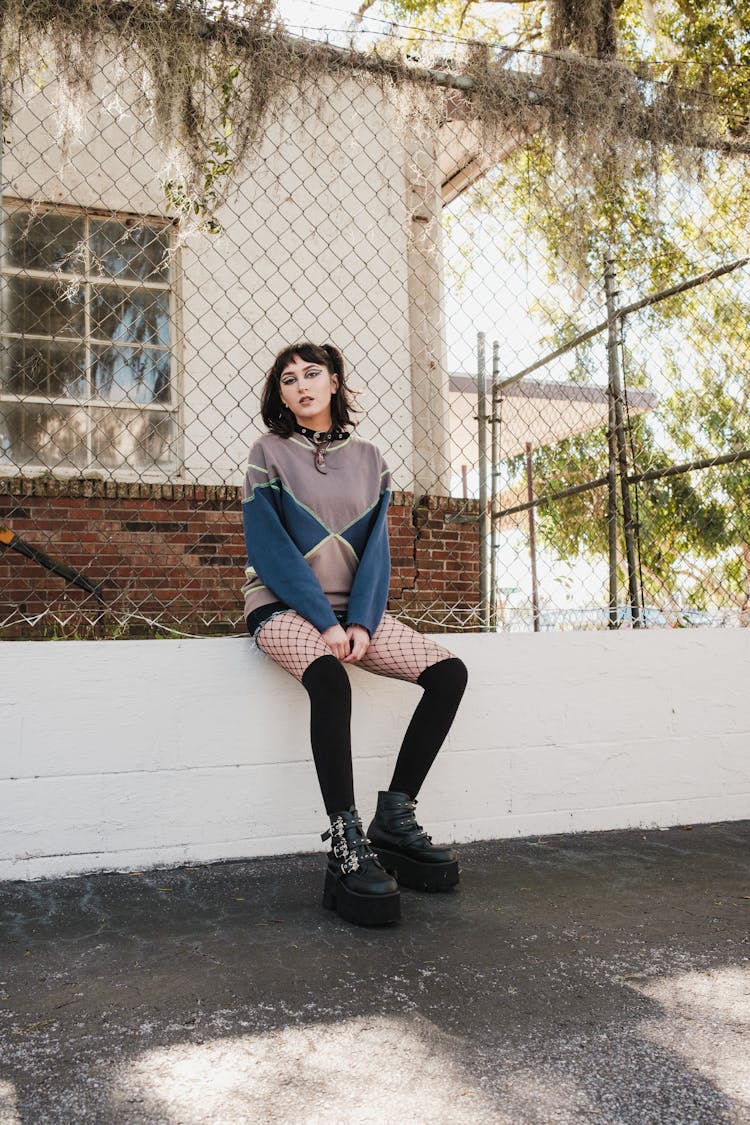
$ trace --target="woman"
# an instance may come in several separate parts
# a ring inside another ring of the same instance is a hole
[[[400,915],[398,883],[426,890],[446,890],[458,882],[458,864],[450,848],[434,846],[415,818],[416,796],[453,720],[466,685],[466,666],[443,647],[385,614],[390,572],[387,526],[390,476],[379,450],[352,434],[352,401],[346,385],[343,356],[333,345],[304,342],[282,350],[268,372],[260,406],[267,431],[250,449],[242,509],[248,558],[244,591],[246,623],[259,648],[300,681],[310,697],[312,753],[331,827],[321,837],[331,842],[322,904],[353,923],[371,925],[395,921]],[[376,814],[365,837],[354,801],[350,731],[351,693],[346,664],[421,685],[424,692],[405,734],[389,789],[379,793]]]

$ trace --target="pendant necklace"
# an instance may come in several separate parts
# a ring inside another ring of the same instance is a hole
[[[314,445],[314,462],[316,470],[323,474],[327,474],[326,455],[333,442],[346,440],[350,436],[348,431],[337,428],[327,431],[313,431],[296,423],[295,430],[305,437]]]
[[[331,443],[330,441],[326,441],[322,442],[317,442],[315,450],[314,459],[316,469],[321,473],[326,474],[327,472],[325,457],[327,451]]]

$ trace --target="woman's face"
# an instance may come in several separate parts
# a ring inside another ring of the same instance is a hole
[[[331,408],[331,398],[338,388],[338,378],[325,365],[306,361],[295,355],[282,371],[280,378],[280,394],[283,402],[291,410],[299,424],[309,429],[320,431],[328,431],[332,426]]]

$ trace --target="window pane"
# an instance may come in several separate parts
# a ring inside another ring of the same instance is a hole
[[[170,356],[168,352],[127,347],[116,347],[104,348],[96,347],[93,351],[92,382],[93,394],[113,402],[129,401],[144,404],[171,402],[170,378]]]
[[[157,467],[165,469],[174,468],[176,464],[176,423],[174,415],[152,411],[93,409],[91,413],[92,419],[94,459],[104,468],[115,469],[125,466],[135,469]]]
[[[91,294],[92,337],[109,341],[160,345],[165,347],[169,345],[169,296],[167,291],[153,291],[145,290],[127,291],[114,287],[97,287]]]
[[[57,397],[82,397],[86,396],[85,351],[81,344],[58,341],[4,340],[0,346],[0,392],[22,395],[45,395]]]
[[[128,222],[91,219],[91,235],[92,273],[116,278],[167,282],[169,275],[169,228],[151,226],[135,221]]]
[[[50,336],[84,336],[84,289],[74,283],[68,286],[56,281],[44,281],[21,277],[3,279],[2,325],[3,331]]]
[[[141,406],[172,405],[170,338],[170,258],[171,228],[149,223],[10,209],[3,211],[2,265],[16,269],[52,271],[56,276],[42,279],[5,274],[0,281],[0,395],[108,400],[114,407],[38,405],[26,401],[0,403],[0,462],[22,468],[30,464],[50,469],[131,468],[140,471],[156,466],[171,470],[176,466],[177,419],[168,410],[142,410]],[[69,275],[85,273],[101,276],[102,284],[76,284]],[[158,282],[160,289],[126,288],[124,282]]]
[[[3,263],[28,269],[50,270],[81,274],[84,270],[84,218],[50,213],[34,213],[22,210],[7,210],[3,212],[4,232],[3,242],[5,247]]]
[[[38,405],[23,403],[0,403],[0,461],[21,467],[32,464],[52,469],[67,467],[79,469],[85,467],[87,461],[85,412],[79,408]]]

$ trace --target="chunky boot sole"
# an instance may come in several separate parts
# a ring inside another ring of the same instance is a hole
[[[390,924],[398,921],[401,916],[399,891],[381,895],[364,895],[350,891],[343,882],[327,870],[324,884],[323,903],[324,908],[336,911],[341,918],[356,925],[365,926],[373,926]]]
[[[405,856],[397,851],[382,847],[374,843],[379,859],[387,871],[397,879],[399,885],[413,889],[434,892],[448,891],[459,883],[459,870],[457,859],[446,863],[433,863],[415,860]]]

